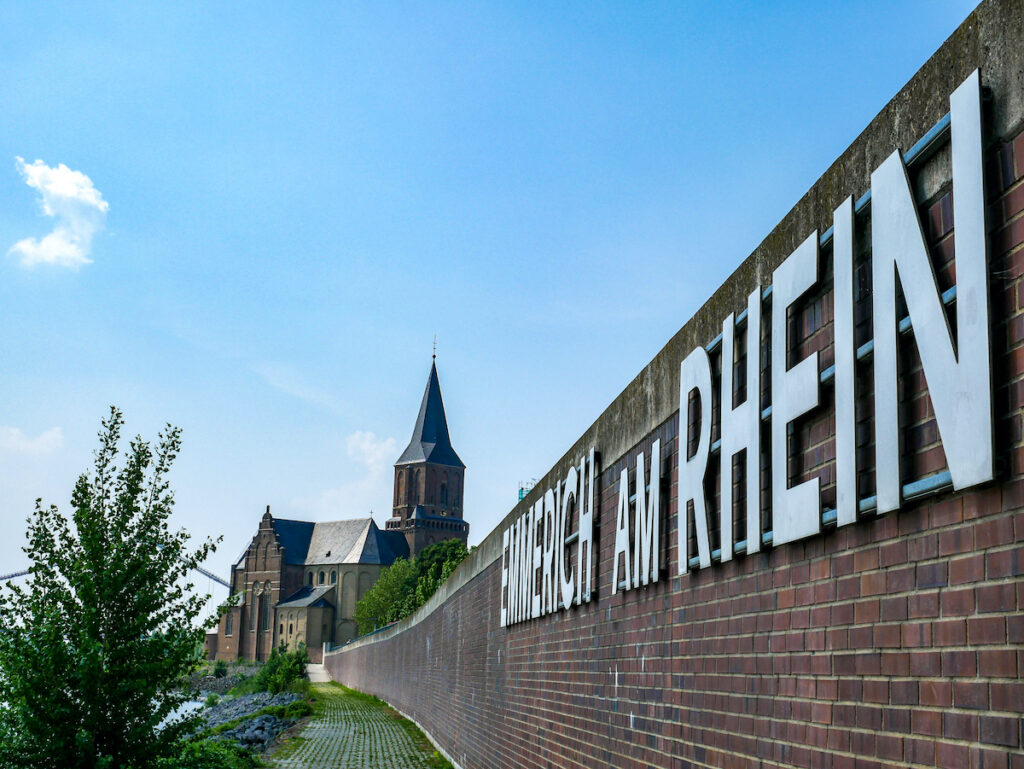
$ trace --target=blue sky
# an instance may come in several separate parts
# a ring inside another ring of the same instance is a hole
[[[0,529],[0,572],[21,568],[24,521],[36,496],[65,507],[76,475],[89,465],[100,420],[111,403],[125,410],[129,432],[152,438],[166,421],[184,428],[184,449],[171,479],[178,493],[177,521],[197,535],[226,537],[210,565],[221,574],[248,542],[267,503],[278,516],[327,520],[373,514],[380,525],[390,513],[392,464],[408,440],[429,369],[433,334],[454,446],[468,466],[465,499],[472,544],[483,538],[513,506],[519,481],[542,475],[733,270],[967,15],[974,3],[937,0],[905,3],[349,3],[108,5],[11,3],[0,6]]]

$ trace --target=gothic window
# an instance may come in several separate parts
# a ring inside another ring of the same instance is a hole
[[[325,572],[321,570],[318,574],[318,584],[322,586],[325,582]]]
[[[288,634],[289,636],[292,635],[293,631],[293,624],[291,623],[289,623],[288,628]]]
[[[265,583],[261,604],[261,631],[267,631],[270,629],[270,617],[271,595],[271,584],[269,581]]]
[[[311,586],[313,585],[314,576],[312,571],[310,571],[307,576],[307,584]]]
[[[225,623],[225,635],[230,637],[233,633],[233,612],[229,612],[226,616]]]
[[[284,625],[283,623],[279,623],[279,636],[282,636],[284,633]]]
[[[258,583],[253,583],[252,591],[250,595],[249,630],[251,631],[255,630],[256,615],[257,611],[257,595],[259,588]]]
[[[332,570],[330,574],[330,582],[332,585],[336,584],[337,580],[337,572],[333,570]]]
[[[443,506],[447,506],[448,500],[448,488],[446,482],[442,482],[440,489],[440,504]]]

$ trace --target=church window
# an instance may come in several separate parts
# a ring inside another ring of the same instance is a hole
[[[318,584],[322,586],[325,582],[325,575],[324,571],[320,571],[318,575]]]
[[[446,482],[442,482],[440,489],[440,501],[441,505],[447,505],[448,501],[448,490]]]
[[[293,632],[293,624],[291,623],[289,623],[288,627],[288,631],[289,637]]]
[[[260,627],[261,631],[265,632],[269,630],[270,622],[270,606],[269,595],[265,595],[261,597],[260,604]]]
[[[280,623],[279,626],[279,636],[284,634],[284,627],[283,623]]]
[[[337,580],[337,572],[333,570],[332,570],[330,574],[330,582],[332,585],[336,584]]]
[[[225,623],[225,635],[230,637],[233,633],[233,613],[229,612],[226,616]]]
[[[256,615],[257,609],[257,593],[259,589],[258,583],[253,583],[252,592],[250,596],[249,629],[251,631],[255,630]]]
[[[310,571],[307,576],[307,584],[311,586],[313,585],[313,579],[314,579],[312,570]]]

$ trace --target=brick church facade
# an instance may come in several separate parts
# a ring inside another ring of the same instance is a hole
[[[274,647],[306,645],[311,660],[320,661],[324,645],[341,645],[358,635],[354,607],[387,567],[399,558],[411,558],[430,545],[450,539],[468,540],[469,525],[463,518],[464,465],[451,444],[435,362],[432,366],[410,443],[396,462],[392,516],[381,530],[370,517],[321,522],[274,518],[268,505],[255,535],[232,569],[230,607],[221,618],[216,634],[208,636],[208,655],[215,659],[265,661]]]

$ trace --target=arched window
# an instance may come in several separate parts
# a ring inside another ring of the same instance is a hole
[[[233,633],[233,612],[229,611],[226,616],[225,621],[225,635],[230,637]]]
[[[256,629],[257,597],[259,590],[259,584],[254,581],[249,598],[249,630],[252,631]]]
[[[260,625],[262,631],[268,631],[270,627],[271,586],[269,581],[265,583],[264,590],[261,600],[261,620]]]
[[[332,570],[330,574],[330,584],[334,585],[335,584],[337,583],[337,572],[333,570]]]
[[[446,482],[442,482],[440,489],[440,503],[442,506],[446,506],[448,502],[448,488]]]
[[[322,586],[325,582],[325,573],[324,571],[320,571],[318,575],[318,584]]]
[[[307,584],[311,586],[313,585],[314,581],[314,576],[312,571],[309,571],[307,577]]]

